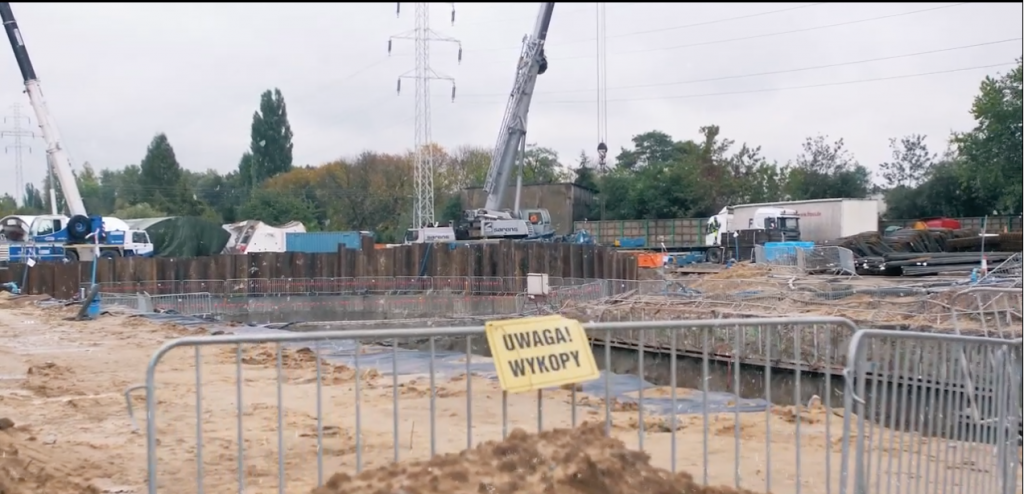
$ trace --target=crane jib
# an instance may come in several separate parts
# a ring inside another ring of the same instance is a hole
[[[58,130],[52,119],[42,94],[42,90],[30,59],[20,30],[9,3],[0,3],[0,16],[24,80],[26,91],[35,114],[43,139],[46,143],[46,149],[48,160],[65,198],[69,215],[86,217],[87,213],[75,179],[69,155],[62,144]],[[55,203],[51,198],[51,214],[57,214]]]
[[[0,20],[1,18],[21,73],[24,83],[36,79],[36,75],[23,40],[20,30],[14,17],[11,8],[10,3],[0,3]]]

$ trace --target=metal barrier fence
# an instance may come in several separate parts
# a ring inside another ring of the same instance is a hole
[[[792,268],[799,271],[809,273],[830,273],[856,275],[855,259],[853,252],[846,248],[835,246],[817,246],[809,248],[791,247],[788,253],[776,254],[769,259],[768,253],[763,245],[756,245],[754,249],[753,261],[757,264]]]
[[[103,311],[115,306],[119,306],[144,312],[172,312],[188,316],[211,315],[215,313],[213,296],[209,293],[196,293],[161,295],[108,293],[100,292],[99,296],[100,306]]]
[[[856,333],[850,345],[850,361],[846,384],[845,409],[853,412],[844,418],[842,493],[917,492],[1013,494],[1021,493],[1020,462],[1022,396],[1022,341],[957,335],[895,331],[863,330]],[[846,489],[851,466],[853,486],[851,492]]]
[[[139,293],[160,294],[175,294],[204,292],[216,295],[231,296],[348,295],[363,295],[368,294],[391,295],[409,293],[458,293],[488,295],[513,295],[527,291],[527,277],[359,277],[355,278],[326,278],[276,279],[259,278],[216,280],[193,280],[134,282],[100,282],[102,292],[129,294]],[[596,281],[578,278],[549,277],[549,285],[554,288],[581,286]],[[83,288],[87,288],[88,284],[83,284]]]
[[[854,324],[840,317],[597,323],[584,325],[590,335],[601,342],[594,352],[600,367],[614,371],[591,383],[523,394],[503,393],[492,378],[495,364],[478,354],[485,346],[484,327],[335,331],[316,333],[243,334],[184,338],[164,344],[153,356],[146,371],[146,384],[125,391],[130,413],[133,389],[145,389],[148,492],[246,491],[246,485],[281,492],[305,492],[322,483],[337,465],[355,472],[401,460],[423,459],[506,437],[512,428],[537,429],[572,427],[588,422],[602,424],[606,433],[650,454],[655,465],[671,470],[689,469],[698,482],[791,493],[828,494],[840,491],[841,410],[832,408],[843,387],[799,364],[786,371],[773,368],[774,360],[803,361],[800,330],[792,331],[793,345],[776,348],[792,355],[771,354],[761,366],[742,365],[738,357],[726,363],[714,360],[718,351],[739,355],[743,334],[751,328],[825,328],[824,351],[831,352],[829,331],[853,332]],[[621,331],[666,331],[673,345],[669,354],[621,353],[609,344]],[[684,339],[703,341],[703,352],[697,359],[678,356],[674,344]],[[659,387],[645,387],[625,374],[640,376]],[[715,337],[724,329],[731,329],[732,342]],[[428,354],[420,360],[408,348],[420,348]]]

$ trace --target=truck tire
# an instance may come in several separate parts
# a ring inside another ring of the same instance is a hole
[[[121,253],[116,250],[104,250],[100,252],[100,257],[106,259],[113,259],[121,257]]]
[[[67,262],[78,262],[80,259],[77,251],[70,249],[65,249],[65,253],[64,258]]]
[[[89,217],[81,215],[76,215],[69,219],[66,229],[70,240],[74,242],[81,242],[85,241],[87,236],[91,233],[92,222]]]
[[[709,248],[706,256],[709,263],[717,264],[721,264],[723,259],[723,253],[721,248],[717,247]]]

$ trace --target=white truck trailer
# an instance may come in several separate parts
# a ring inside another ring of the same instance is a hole
[[[751,228],[748,224],[754,222],[758,209],[769,208],[780,208],[793,211],[799,220],[800,241],[822,242],[853,235],[868,231],[878,231],[879,204],[877,200],[869,199],[829,199],[739,205],[729,208],[732,214],[726,231]]]

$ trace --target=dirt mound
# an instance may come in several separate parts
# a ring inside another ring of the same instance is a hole
[[[798,417],[801,422],[809,424],[816,424],[824,421],[829,412],[822,403],[820,398],[816,395],[812,397],[807,406],[790,406],[772,407],[771,411],[773,415],[780,417],[786,422],[795,423]]]
[[[76,378],[74,370],[70,367],[62,366],[52,362],[46,362],[41,364],[30,365],[26,372],[27,383],[25,387],[41,397],[48,398],[82,394],[80,390],[75,389]]]
[[[757,278],[765,276],[771,271],[769,267],[761,265],[757,265],[746,262],[733,265],[732,267],[704,277],[709,280],[723,280],[746,279]]]
[[[71,479],[67,473],[46,463],[46,456],[37,450],[38,443],[32,444],[34,438],[26,438],[14,428],[9,428],[0,432],[0,494],[101,494],[94,486],[84,485]]]
[[[750,491],[698,486],[688,473],[673,473],[650,466],[648,454],[628,450],[621,441],[605,437],[601,424],[591,424],[574,430],[564,429],[531,434],[516,428],[504,442],[491,441],[457,454],[447,454],[425,461],[394,464],[367,471],[355,477],[340,473],[333,476],[325,486],[313,490],[311,494],[481,494],[636,494],[754,494]]]
[[[46,295],[15,295],[5,291],[0,291],[0,307],[11,308],[23,307],[35,304],[37,302],[49,300],[53,297]]]
[[[311,349],[303,348],[297,350],[281,349],[281,368],[288,375],[289,381],[300,383],[311,383],[316,381],[316,355]],[[241,359],[243,365],[267,368],[276,368],[277,362],[277,350],[276,345],[262,344],[247,347],[243,349]],[[321,358],[320,377],[322,384],[340,384],[353,381],[357,375],[355,369],[339,364],[332,364]],[[236,348],[225,348],[221,350],[224,363],[234,364],[238,357]],[[364,381],[371,381],[381,375],[376,369],[369,368],[360,370],[360,378]]]

